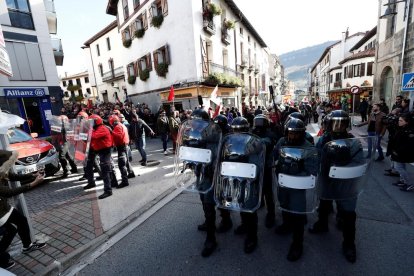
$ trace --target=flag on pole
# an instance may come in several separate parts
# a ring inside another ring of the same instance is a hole
[[[210,100],[217,104],[217,103],[219,99],[217,98],[218,86],[217,84],[216,86],[212,92],[210,96]]]
[[[168,101],[173,101],[174,99],[174,88],[175,87],[171,86],[170,91],[168,97]]]

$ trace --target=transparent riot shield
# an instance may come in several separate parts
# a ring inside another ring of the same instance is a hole
[[[86,160],[89,151],[91,138],[93,127],[93,120],[87,120],[83,119],[77,121],[74,134],[74,148],[75,152],[74,156],[75,158],[75,162],[79,164],[83,164]]]
[[[71,119],[64,123],[65,128],[66,138],[68,142],[68,151],[70,155],[70,156],[74,157],[75,155],[75,130],[77,125],[77,121],[75,119]]]
[[[321,199],[332,200],[342,200],[356,198],[363,190],[371,173],[371,157],[369,145],[376,143],[375,137],[364,137],[362,138],[353,138],[334,140],[325,144],[320,153],[320,160],[321,164],[320,171],[318,178],[319,196]]]
[[[180,128],[177,138],[177,149],[175,159],[175,169],[174,171],[176,186],[185,190],[204,194],[210,191],[213,186],[214,172],[217,159],[218,148],[221,140],[222,134],[220,127],[212,122],[206,121],[199,119],[185,121]]]
[[[255,135],[247,133],[233,133],[225,136],[220,147],[215,179],[214,198],[218,207],[241,212],[254,212],[260,207],[262,192],[263,178],[265,161],[266,147],[261,141],[259,137]]]
[[[318,150],[314,147],[294,147],[284,146],[279,149],[277,155],[277,159],[275,160],[276,188],[279,209],[288,212],[302,214],[314,212],[317,206],[317,177],[319,161],[318,160]]]
[[[49,119],[49,123],[51,131],[51,141],[52,145],[56,148],[57,152],[61,150],[63,145],[67,140],[66,140],[64,120],[60,119],[62,118],[58,116],[51,116]]]

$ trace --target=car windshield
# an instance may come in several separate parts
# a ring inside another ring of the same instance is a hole
[[[30,135],[23,131],[16,129],[9,129],[7,133],[7,136],[10,144],[29,141],[33,139]]]

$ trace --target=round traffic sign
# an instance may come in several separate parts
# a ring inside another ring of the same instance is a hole
[[[353,94],[359,94],[360,92],[360,87],[356,86],[352,86],[350,89],[350,92]]]

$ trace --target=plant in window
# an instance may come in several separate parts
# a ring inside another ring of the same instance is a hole
[[[168,64],[166,63],[158,63],[156,67],[157,74],[160,76],[165,77],[167,72],[168,72]]]
[[[135,35],[138,39],[139,38],[143,37],[145,33],[145,29],[143,28],[139,29],[135,31]]]
[[[136,80],[136,77],[134,76],[129,76],[128,79],[128,83],[132,85],[135,84]]]
[[[221,15],[222,13],[222,9],[217,5],[213,3],[210,3],[204,8],[203,13],[203,18],[210,21],[212,20],[214,16]]]
[[[164,18],[163,14],[162,13],[158,15],[152,17],[152,21],[151,21],[154,27],[158,28],[162,25]]]
[[[143,69],[140,73],[140,78],[142,81],[146,81],[149,77],[150,73],[149,69]]]
[[[225,19],[224,22],[224,26],[227,30],[234,29],[235,27],[235,23],[234,21]]]
[[[131,46],[132,42],[132,40],[130,39],[124,39],[123,41],[123,45],[124,47],[129,48]]]
[[[77,102],[81,102],[85,99],[84,98],[82,94],[77,96],[76,95],[75,100]]]

